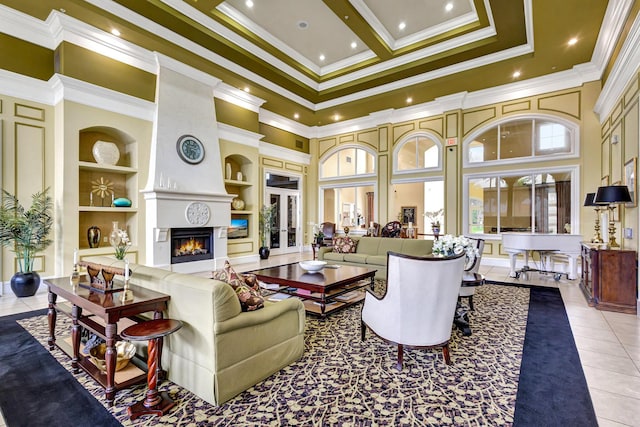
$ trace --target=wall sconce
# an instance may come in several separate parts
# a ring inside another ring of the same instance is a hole
[[[592,243],[603,243],[603,241],[600,232],[600,215],[601,205],[595,204],[595,199],[596,193],[587,193],[584,203],[585,207],[595,207],[596,216],[594,228],[594,234],[591,240]]]
[[[609,246],[612,248],[618,248],[620,247],[615,238],[615,225],[613,219],[613,214],[616,204],[631,202],[631,197],[627,185],[614,185],[612,186],[604,186],[598,188],[594,201],[595,204],[606,205],[609,212]]]

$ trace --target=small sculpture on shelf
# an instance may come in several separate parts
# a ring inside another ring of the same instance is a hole
[[[103,177],[99,177],[101,178],[92,181],[92,189],[91,193],[101,197],[102,201],[101,206],[104,206],[104,200],[105,196],[111,194],[111,204],[113,204],[114,196],[113,184],[114,183]],[[93,206],[93,196],[90,196],[90,205]]]

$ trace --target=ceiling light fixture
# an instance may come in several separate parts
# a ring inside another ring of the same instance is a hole
[[[300,117],[298,113],[294,113],[294,119],[296,119],[296,120],[300,118],[298,117]]]
[[[245,4],[248,8],[252,8],[254,5],[253,1],[251,0],[246,0],[245,3]]]
[[[406,102],[408,104],[412,103],[412,97],[407,97]]]
[[[110,30],[112,31],[111,32],[114,36],[119,37],[121,34],[119,30],[114,28]]]
[[[453,3],[450,2],[445,5],[445,10],[448,12],[452,10],[453,8]]]
[[[337,114],[335,114],[334,117],[334,121],[338,121],[340,120],[340,116]]]
[[[250,88],[247,86],[243,88],[244,92],[248,93],[250,92]]]
[[[575,45],[577,43],[578,39],[575,37],[571,38],[568,42],[568,45],[571,46]]]
[[[404,30],[406,28],[406,24],[403,20],[403,22],[399,22],[401,23],[398,25],[399,30]]]
[[[515,71],[513,74],[513,78],[517,78],[521,76],[521,72],[519,71]]]
[[[351,46],[352,49],[355,49],[357,47],[357,43],[355,42],[356,41],[352,42],[350,46]]]
[[[308,29],[309,25],[310,24],[306,21],[302,20],[297,22],[297,27],[302,30],[304,30]]]
[[[324,54],[320,54],[319,59],[320,61],[324,61],[325,60],[325,56]]]

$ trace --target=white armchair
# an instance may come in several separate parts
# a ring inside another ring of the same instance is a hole
[[[368,290],[366,294],[361,316],[361,337],[364,342],[367,327],[381,338],[398,345],[398,358],[396,368],[402,371],[404,346],[419,348],[442,347],[445,362],[450,365],[449,344],[454,316],[464,268],[465,259],[463,254],[450,258],[428,257],[417,257],[391,252],[387,254],[387,289],[385,295],[380,298]]]
[[[472,244],[476,247],[478,254],[468,265],[465,265],[465,271],[473,273],[478,273],[483,251],[484,249],[485,239],[467,237],[471,244]],[[459,295],[459,299],[463,298],[467,298],[469,305],[469,309],[473,311],[474,309],[473,300],[473,296],[475,293],[476,286],[471,286],[469,287],[461,287]]]

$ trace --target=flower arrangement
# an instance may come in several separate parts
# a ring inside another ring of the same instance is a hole
[[[322,241],[322,240],[325,236],[320,225],[321,224],[314,224],[313,226],[314,240],[320,242],[318,241]]]
[[[117,229],[112,235],[110,239],[111,244],[115,250],[115,257],[119,260],[123,260],[132,243],[129,238],[127,231],[121,229]]]
[[[426,211],[424,212],[424,216],[430,221],[431,225],[436,227],[440,227],[440,221],[442,218],[444,211],[444,209],[440,209],[436,211]]]
[[[432,252],[436,255],[447,256],[452,256],[466,253],[466,257],[471,260],[479,255],[477,248],[475,248],[467,238],[463,236],[455,236],[447,234],[434,241]]]

